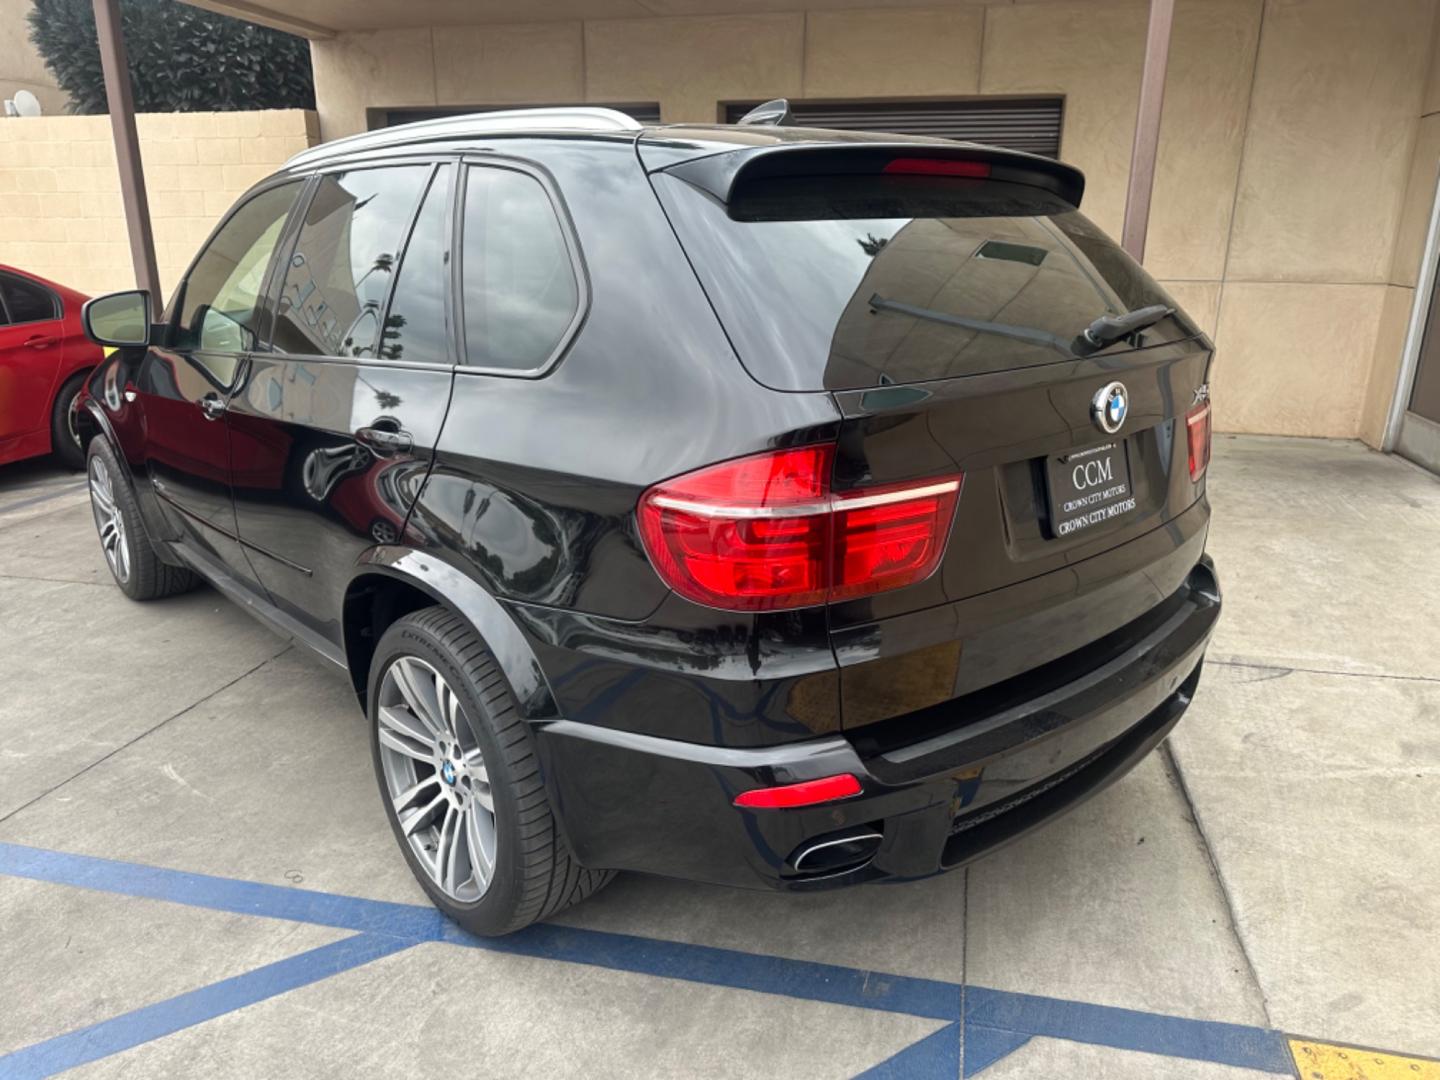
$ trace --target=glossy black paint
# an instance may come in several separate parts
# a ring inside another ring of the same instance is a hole
[[[1220,600],[1204,551],[1209,505],[1185,469],[1184,414],[1209,369],[1209,342],[1180,334],[1133,353],[904,386],[783,392],[761,385],[742,365],[654,191],[648,171],[733,151],[741,139],[725,129],[657,130],[642,134],[452,139],[351,153],[281,178],[305,178],[302,208],[328,169],[423,163],[453,168],[520,167],[546,186],[584,278],[574,331],[558,361],[536,372],[504,374],[467,369],[458,329],[459,268],[449,255],[445,335],[453,363],[289,354],[270,340],[301,211],[292,211],[261,292],[264,328],[246,351],[218,357],[175,349],[163,333],[148,350],[119,350],[92,377],[84,428],[115,443],[166,558],[195,567],[258,616],[348,668],[363,699],[370,650],[390,617],[442,602],[470,621],[492,649],[534,734],[560,825],[582,863],[789,889],[933,873],[989,850],[1111,781],[1160,739],[1187,705]],[[824,441],[837,444],[836,490],[964,472],[965,480],[942,569],[913,587],[832,606],[756,615],[714,611],[672,595],[651,567],[636,534],[635,503],[650,485],[695,468],[755,451]],[[1036,471],[1047,455],[1103,441],[1088,412],[1096,386],[1122,376],[1133,402],[1125,430],[1138,509],[1126,518],[1067,539],[1050,536]],[[734,809],[739,790],[847,771],[863,779],[864,795],[829,807],[770,813]],[[882,835],[874,860],[834,877],[794,870],[803,848],[862,826]],[[744,132],[743,142],[805,143],[788,133]],[[964,814],[999,807],[997,817],[950,832]]]

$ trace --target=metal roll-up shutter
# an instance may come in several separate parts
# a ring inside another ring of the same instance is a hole
[[[927,136],[972,141],[1054,157],[1059,156],[1063,106],[1063,98],[1045,98],[899,102],[839,102],[825,103],[789,102],[796,126],[801,126]],[[726,105],[726,120],[734,124],[759,102]]]

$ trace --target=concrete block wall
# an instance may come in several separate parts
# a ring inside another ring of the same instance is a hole
[[[1178,0],[1146,265],[1218,341],[1213,387],[1218,427],[1230,431],[1373,438],[1369,399],[1388,395],[1377,355],[1390,362],[1396,321],[1403,321],[1419,253],[1409,219],[1428,215],[1440,135],[1440,87],[1425,93],[1433,51],[1436,0]],[[783,96],[817,99],[1026,94],[1065,95],[1062,156],[1087,172],[1086,213],[1119,235],[1147,19],[1145,0],[968,1],[936,7],[596,20],[508,25],[422,27],[349,33],[312,43],[322,135],[327,139],[366,129],[367,110],[409,106],[658,101],[665,121],[715,121],[724,102]],[[1416,165],[1417,144],[1430,156]]]
[[[0,119],[0,261],[92,294],[135,285],[109,116],[49,116],[32,119]],[[224,113],[141,114],[137,120],[162,289],[168,294],[220,217],[249,186],[278,168],[288,157],[318,142],[318,118],[304,109]]]

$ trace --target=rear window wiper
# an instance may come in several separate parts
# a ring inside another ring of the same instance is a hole
[[[904,303],[873,294],[868,301],[869,307],[877,311],[887,311],[942,324],[983,333],[988,333],[1028,342],[1057,350],[1069,359],[1075,356],[1072,345],[1056,335],[1038,328],[1017,326],[964,317]]]
[[[1151,305],[1119,315],[1106,314],[1097,318],[1076,336],[1068,348],[1077,356],[1086,356],[1101,350],[1118,341],[1132,336],[1174,314],[1175,309],[1162,305]]]

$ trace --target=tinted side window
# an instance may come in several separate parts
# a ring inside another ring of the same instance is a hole
[[[466,364],[519,371],[536,369],[548,361],[573,322],[578,309],[579,290],[574,267],[556,211],[542,185],[535,178],[513,169],[471,166],[465,185],[462,273]]]
[[[235,211],[210,242],[186,280],[174,346],[182,350],[201,349],[223,352],[240,352],[255,348],[258,322],[257,311],[261,286],[290,209],[302,186],[299,180],[262,191]]]
[[[275,350],[294,355],[374,357],[381,315],[404,240],[432,166],[424,165],[361,169],[322,176],[308,208],[288,269],[273,341]]]
[[[448,165],[441,168],[432,182],[406,248],[388,311],[385,318],[378,352],[380,358],[435,363],[450,363],[445,315],[445,301],[450,279],[450,235],[447,211],[450,203],[452,169]]]
[[[55,297],[46,289],[31,282],[0,274],[0,294],[3,294],[4,308],[8,310],[9,322],[16,324],[52,320],[60,317],[60,306]]]

